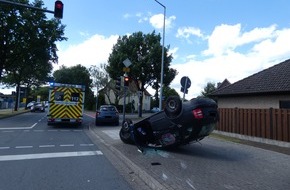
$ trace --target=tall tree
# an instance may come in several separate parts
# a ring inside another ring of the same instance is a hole
[[[206,86],[205,86],[203,91],[202,91],[200,96],[203,97],[209,97],[207,96],[216,90],[216,86],[215,83],[211,82],[208,82]]]
[[[126,74],[128,74],[131,80],[131,81],[135,83],[139,91],[143,92],[149,85],[158,91],[160,87],[161,59],[162,51],[162,47],[160,43],[161,38],[160,35],[156,35],[154,30],[153,32],[148,34],[144,34],[141,32],[136,32],[129,36],[126,35],[118,38],[117,42],[114,46],[112,52],[109,57],[108,61],[108,65],[106,69],[109,74],[111,78],[115,79],[119,76],[123,76],[123,61],[128,58],[132,63],[130,67],[130,72]],[[169,85],[176,75],[178,71],[170,68],[170,63],[172,60],[172,55],[169,55],[168,52],[169,47],[164,48],[164,84],[165,86]],[[139,116],[142,116],[141,113],[143,101],[142,95],[139,99],[139,104],[141,105],[139,108]]]
[[[0,35],[0,81],[11,87],[16,86],[18,95],[20,86],[25,86],[29,88],[31,86],[38,86],[46,82],[52,70],[52,63],[57,62],[56,46],[54,42],[58,41],[67,40],[64,36],[63,38],[65,25],[61,25],[59,20],[52,19],[48,21],[44,13],[44,12],[7,4],[5,4],[0,6],[0,26],[1,30]],[[39,0],[35,0],[31,5],[39,8],[43,8],[43,1]],[[15,0],[19,3],[29,5],[29,0]],[[18,101],[16,101],[15,110],[18,108]]]
[[[101,64],[100,67],[96,66],[97,65],[92,65],[89,69],[90,75],[93,81],[92,83],[93,87],[95,87],[97,92],[96,99],[96,109],[98,106],[98,101],[99,91],[102,87],[105,95],[108,97],[109,101],[110,102],[111,102],[109,94],[108,95],[106,88],[111,89],[111,86],[113,85],[110,84],[111,80],[108,74],[105,69],[106,68],[106,64]]]
[[[78,64],[78,65],[70,67],[61,66],[61,68],[53,73],[54,81],[58,83],[72,84],[85,85],[85,107],[88,109],[93,109],[93,105],[95,105],[95,102],[94,95],[91,89],[92,85],[92,79],[90,78],[90,74],[89,70],[85,67]]]

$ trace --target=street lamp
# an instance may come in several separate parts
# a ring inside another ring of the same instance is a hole
[[[163,85],[164,71],[164,50],[165,34],[165,23],[166,11],[166,7],[158,1],[156,0],[155,1],[164,8],[164,12],[163,27],[163,38],[162,51],[162,55],[161,70],[160,89],[159,107],[160,110],[162,110],[162,101],[163,91],[162,93],[163,89]]]

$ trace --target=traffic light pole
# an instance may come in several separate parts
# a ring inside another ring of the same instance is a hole
[[[37,10],[44,12],[53,13],[54,15],[54,11],[43,9],[36,7],[31,6],[19,3],[8,1],[4,0],[0,0],[0,3],[4,3],[14,5],[23,7],[32,9]]]
[[[126,99],[126,93],[127,87],[126,86],[122,87],[124,88],[124,92],[123,105],[123,123],[125,120],[125,113]]]

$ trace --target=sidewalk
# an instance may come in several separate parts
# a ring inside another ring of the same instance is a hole
[[[25,110],[25,108],[19,108],[19,109],[18,111],[14,111],[14,107],[13,109],[11,108],[7,109],[0,109],[0,119],[9,117],[23,113],[31,111],[29,110]]]

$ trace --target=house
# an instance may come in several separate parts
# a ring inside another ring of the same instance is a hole
[[[231,84],[226,78],[222,83],[218,83],[217,85],[217,89],[220,89],[225,87]]]
[[[4,93],[0,93],[0,109],[2,109],[13,108],[13,107],[15,103],[15,94],[7,95],[2,94]]]
[[[140,93],[137,89],[136,85],[134,83],[130,83],[129,86],[129,87],[126,93],[126,100],[125,98],[126,103],[124,104],[132,103],[133,107],[132,111],[136,111],[138,110],[139,100]],[[151,109],[151,96],[152,96],[149,92],[145,90],[142,95],[143,99],[142,108],[143,110],[148,111]],[[110,97],[105,96],[105,100],[106,104],[110,104],[109,98],[112,102],[112,100],[115,100],[115,95],[113,91],[111,90],[110,89],[109,96]],[[123,105],[124,103],[124,97],[121,97],[118,103],[119,105]],[[103,89],[99,91],[101,92],[105,89]]]
[[[285,108],[290,109],[290,59],[285,61],[268,68],[243,79],[232,84],[223,85],[217,88],[210,96],[215,98],[218,102],[219,108],[246,108],[250,109],[279,108]]]

